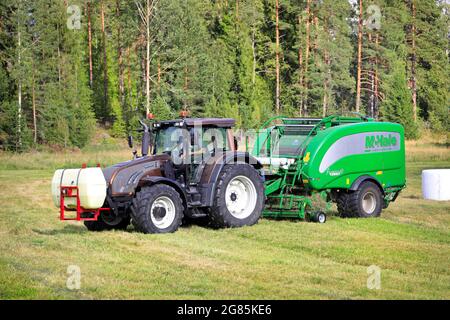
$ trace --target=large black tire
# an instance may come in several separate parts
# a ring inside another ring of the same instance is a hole
[[[131,214],[132,222],[136,230],[147,234],[150,233],[168,233],[175,232],[181,224],[184,211],[183,203],[179,193],[173,188],[167,185],[162,184],[158,184],[147,187],[143,187],[140,191],[136,193],[131,209]]]
[[[341,192],[337,198],[336,202],[339,215],[343,218],[348,218],[352,217],[349,211],[348,206],[349,200],[348,202],[349,194],[350,193],[345,192]]]
[[[116,216],[111,212],[106,211],[102,211],[98,217],[97,221],[84,221],[84,225],[86,226],[88,230],[93,231],[116,230],[126,230],[130,222],[130,215],[124,216]]]
[[[337,200],[337,207],[341,217],[358,217],[362,218],[379,217],[383,208],[383,197],[380,188],[375,183],[368,181],[364,181],[356,191],[341,194]]]
[[[210,225],[217,228],[230,227],[238,227],[254,225],[258,222],[265,203],[264,187],[263,182],[259,174],[251,165],[245,164],[231,164],[225,166],[218,178],[214,203],[210,210]],[[230,212],[227,206],[227,197],[229,198],[229,203],[231,210],[235,210],[234,203],[238,205],[248,202],[241,201],[249,198],[248,205],[243,205],[244,209],[238,206],[235,208],[243,210]],[[237,190],[243,191],[237,196]],[[227,189],[230,185],[229,194],[227,195]],[[239,196],[242,196],[240,201]]]

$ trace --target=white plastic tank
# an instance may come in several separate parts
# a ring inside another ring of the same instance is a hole
[[[422,188],[423,198],[426,199],[431,200],[446,201],[450,200],[450,169],[432,169],[428,170],[422,170]]]
[[[56,207],[60,207],[60,186],[77,186],[79,191],[80,205],[85,209],[97,209],[102,207],[106,198],[107,184],[102,171],[101,168],[85,168],[81,169],[60,169],[55,171],[52,181],[52,197]],[[72,209],[76,208],[76,198],[65,197],[65,206]]]

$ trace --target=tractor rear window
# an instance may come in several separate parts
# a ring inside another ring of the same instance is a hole
[[[195,128],[191,129],[192,134],[194,137],[194,142],[192,146],[193,148],[192,152],[198,152],[201,150],[204,152],[211,152],[214,147],[220,151],[225,151],[230,150],[226,133],[226,129],[222,128],[212,128],[204,127],[202,128]]]

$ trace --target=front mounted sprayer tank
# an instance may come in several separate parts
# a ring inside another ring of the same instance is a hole
[[[375,121],[364,117],[353,117],[332,116],[322,119],[277,117],[268,121],[257,133],[252,155],[265,167],[265,193],[267,197],[266,209],[262,215],[266,217],[291,217],[306,218],[318,222],[324,222],[326,217],[323,211],[335,202],[341,217],[377,217],[398,195],[405,186],[405,157],[404,128],[399,124]]]
[[[132,160],[117,164],[103,169],[97,168],[84,168],[73,170],[58,170],[53,177],[52,190],[54,202],[60,209],[61,220],[74,220],[83,221],[89,230],[126,229],[131,221],[136,229],[145,233],[163,233],[176,231],[182,222],[198,218],[204,220],[213,227],[238,227],[257,223],[263,209],[265,200],[261,164],[248,153],[238,151],[235,139],[232,134],[232,128],[235,123],[235,119],[195,118],[183,118],[175,120],[147,123],[141,120],[142,144],[141,156],[134,150]],[[133,139],[129,137],[129,145],[133,148]],[[73,218],[68,217],[72,210]],[[91,176],[91,171],[96,173]]]

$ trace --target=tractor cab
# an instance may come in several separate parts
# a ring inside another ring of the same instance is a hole
[[[183,119],[155,122],[152,126],[153,140],[151,153],[155,155],[158,154],[166,154],[170,156],[175,165],[198,165],[211,157],[215,157],[217,154],[236,150],[236,145],[231,128],[235,125],[235,119],[200,118],[185,118]]]
[[[181,119],[158,121],[151,121],[150,124],[140,121],[142,128],[138,131],[143,132],[142,139],[142,155],[138,157],[137,150],[133,151],[134,159],[149,157],[163,157],[168,163],[164,165],[166,169],[165,172],[170,178],[179,180],[183,185],[197,182],[199,165],[204,164],[214,158],[220,158],[220,156],[228,152],[233,152],[237,150],[237,141],[233,135],[234,119],[214,118],[181,118]],[[133,149],[133,138],[129,136],[129,146]]]
[[[166,165],[166,174],[173,179],[179,180],[181,184],[186,185],[199,183],[203,167],[199,165],[205,164],[212,159],[219,158],[228,152],[232,152],[236,150],[237,144],[232,132],[232,128],[235,124],[235,119],[203,118],[185,118],[179,119],[156,122],[152,124],[152,140],[150,153],[155,156],[160,154],[170,156],[169,165]]]

